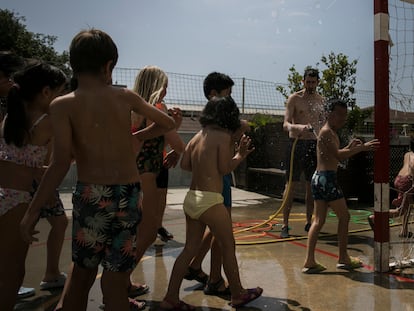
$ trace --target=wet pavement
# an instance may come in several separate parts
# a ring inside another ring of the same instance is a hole
[[[350,210],[351,218],[348,250],[351,256],[362,258],[364,267],[350,272],[336,269],[338,249],[336,233],[337,221],[334,214],[330,213],[318,241],[316,253],[317,261],[326,266],[327,270],[319,274],[307,275],[301,272],[305,256],[306,244],[304,204],[295,201],[290,220],[291,239],[280,239],[281,219],[277,213],[282,200],[255,193],[233,188],[233,207],[232,211],[235,230],[240,230],[267,221],[269,222],[258,229],[236,234],[237,255],[243,287],[253,287],[260,286],[264,289],[263,296],[247,305],[239,310],[360,310],[414,310],[414,270],[411,266],[396,273],[377,273],[373,271],[374,264],[373,251],[373,234],[367,223],[367,217],[372,209],[356,206]],[[147,301],[148,306],[145,310],[158,310],[159,303],[164,296],[173,264],[181,250],[185,241],[185,221],[182,209],[182,203],[187,189],[177,188],[168,190],[167,207],[164,219],[164,225],[174,236],[174,240],[164,243],[158,240],[147,251],[142,261],[133,273],[133,281],[149,284],[150,288],[148,293],[137,298]],[[59,297],[60,291],[39,291],[39,285],[46,265],[46,240],[49,229],[48,223],[42,219],[37,228],[41,230],[39,242],[31,246],[26,263],[26,274],[24,286],[36,288],[36,296],[19,301],[16,310],[52,310]],[[228,305],[228,301],[218,297],[204,295],[201,285],[195,281],[184,280],[181,289],[181,299],[190,304],[197,306],[197,310],[234,310]],[[406,241],[398,239],[399,226],[390,228],[392,253],[412,252],[413,239]],[[71,225],[67,230],[60,265],[62,271],[67,271],[70,263],[71,239]],[[88,310],[97,310],[102,299],[98,274],[97,279],[90,292]],[[62,197],[69,216],[71,215],[71,193],[62,193]],[[209,253],[203,263],[203,270],[208,273],[210,260]],[[274,219],[268,220],[271,215]]]

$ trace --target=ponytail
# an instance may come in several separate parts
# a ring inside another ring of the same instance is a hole
[[[7,99],[7,113],[4,124],[4,137],[7,144],[11,144],[12,143],[18,147],[22,147],[24,143],[26,137],[28,133],[28,124],[26,113],[25,105],[23,99],[21,95],[21,90],[19,84],[14,84],[9,91]]]
[[[7,114],[4,123],[4,138],[7,144],[12,143],[18,147],[22,147],[28,138],[31,125],[27,115],[27,109],[26,105],[34,100],[39,93],[47,86],[54,90],[67,82],[65,74],[59,69],[46,63],[37,61],[27,66],[28,67],[14,75],[14,79],[15,83],[9,91],[7,99]]]

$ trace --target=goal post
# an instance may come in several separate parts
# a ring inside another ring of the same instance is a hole
[[[390,201],[390,180],[396,177],[395,167],[390,163],[391,159],[396,159],[395,148],[390,147],[391,135],[399,141],[399,152],[406,152],[409,147],[407,143],[409,138],[400,141],[399,131],[395,132],[395,123],[390,132],[390,108],[401,110],[405,113],[414,109],[414,0],[374,0],[374,132],[375,138],[380,139],[380,147],[376,150],[374,158],[374,213],[375,217],[374,234],[374,267],[376,272],[386,272],[390,270],[390,266],[394,266],[409,261],[414,263],[413,252],[414,239],[410,240],[410,235],[401,232],[396,241],[395,234],[390,235],[389,215]],[[411,140],[414,136],[414,131],[405,131],[405,136],[411,136]],[[407,239],[403,242],[410,247],[399,247],[402,238]],[[402,166],[402,157],[398,162],[398,167]],[[406,225],[414,222],[414,216]],[[403,227],[404,232],[409,229]],[[394,265],[390,261],[394,259]]]
[[[375,138],[380,139],[380,147],[376,150],[374,158],[374,213],[375,217],[374,234],[374,265],[375,271],[381,272],[385,272],[389,271],[389,242],[390,238],[389,229],[389,163],[390,159],[389,134],[389,31],[388,0],[374,0],[374,96],[375,100],[374,105],[374,128]]]

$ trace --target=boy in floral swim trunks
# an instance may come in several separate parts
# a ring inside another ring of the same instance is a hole
[[[302,272],[310,274],[314,273],[318,273],[326,269],[324,266],[316,262],[314,254],[319,233],[325,222],[328,207],[332,208],[338,219],[339,258],[338,259],[337,268],[350,270],[361,267],[362,263],[358,259],[350,257],[347,252],[348,228],[350,217],[343,194],[337,183],[336,174],[339,161],[343,160],[363,151],[372,151],[380,144],[377,139],[364,143],[356,139],[352,140],[349,145],[339,150],[339,139],[336,131],[345,125],[347,114],[347,106],[346,102],[339,100],[333,100],[326,103],[326,108],[328,115],[327,121],[320,131],[317,140],[317,166],[311,182],[312,192],[314,200],[314,218],[308,235],[307,254]]]
[[[133,151],[133,141],[137,139],[143,140],[161,135],[175,126],[174,120],[164,113],[146,103],[140,96],[129,90],[111,86],[111,75],[118,58],[117,47],[108,34],[99,30],[91,29],[82,31],[73,38],[70,48],[70,61],[74,74],[78,80],[78,88],[73,92],[54,100],[50,107],[50,114],[55,140],[53,148],[53,160],[43,177],[39,187],[21,224],[22,237],[28,242],[36,241],[34,228],[41,208],[46,202],[60,183],[69,168],[73,156],[77,164],[78,181],[73,196],[73,227],[72,258],[74,265],[71,281],[63,303],[64,310],[86,310],[89,291],[95,280],[99,263],[104,267],[101,283],[106,310],[130,310],[128,296],[129,272],[135,267],[135,245],[136,229],[141,216],[139,207],[140,197],[140,180]],[[154,121],[154,125],[131,135],[131,110]]]

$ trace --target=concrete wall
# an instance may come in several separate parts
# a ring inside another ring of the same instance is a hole
[[[191,180],[191,172],[183,171],[178,164],[175,168],[170,169],[169,174],[169,186],[174,187],[189,187]],[[76,164],[72,164],[67,174],[61,184],[60,189],[62,191],[72,191],[76,184],[77,177]],[[186,143],[196,134],[194,133],[184,132],[186,133],[179,133],[184,142]]]

